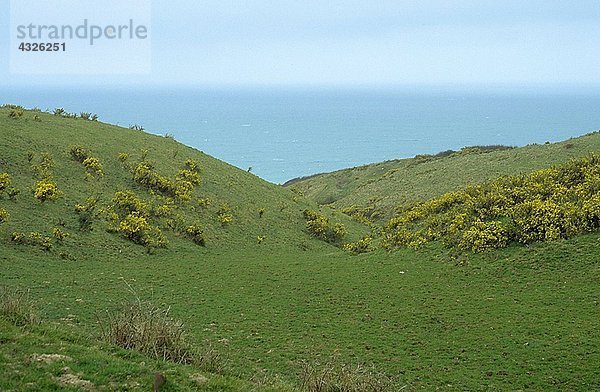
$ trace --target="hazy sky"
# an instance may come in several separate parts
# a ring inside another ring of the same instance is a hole
[[[2,0],[0,7],[0,24],[5,32],[0,37],[0,85],[78,84],[87,83],[109,86],[126,83],[169,85],[360,85],[478,85],[600,85],[600,0],[553,1],[549,0],[450,0],[387,1],[370,0],[354,1],[316,0],[248,0],[242,1],[214,0],[152,0],[152,74],[144,76],[56,76],[50,77],[10,75],[8,63],[9,44],[8,35],[9,15],[7,0]]]

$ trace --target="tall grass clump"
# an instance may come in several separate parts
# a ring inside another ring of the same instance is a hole
[[[224,363],[220,354],[211,346],[204,350],[200,350],[189,343],[184,323],[171,317],[169,308],[164,309],[138,299],[137,301],[123,307],[119,310],[102,314],[98,317],[101,330],[101,336],[103,340],[129,350],[135,350],[155,359],[182,364],[193,365],[205,371],[215,373],[223,373]]]
[[[194,362],[196,355],[191,347],[186,341],[186,333],[183,323],[173,319],[170,315],[170,308],[162,309],[146,302],[138,301],[113,312],[106,312],[104,319],[99,319],[102,330],[102,338],[108,342],[124,348],[138,351],[157,359],[185,364],[190,364]]]
[[[391,379],[387,376],[376,371],[373,367],[369,367],[361,365],[338,365],[333,362],[329,362],[323,365],[303,362],[300,375],[300,379],[302,390],[308,392],[389,392],[396,391],[395,386]]]
[[[0,290],[0,316],[12,323],[18,326],[22,326],[33,325],[39,323],[39,317],[35,307],[29,296],[29,291],[15,289],[11,289],[2,287]]]

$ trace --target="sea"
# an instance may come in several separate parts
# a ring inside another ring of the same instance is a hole
[[[172,136],[177,140],[274,183],[282,183],[294,178],[382,161],[409,157],[476,145],[500,145],[519,146],[563,140],[600,129],[600,93],[559,92],[539,93],[534,92],[422,91],[352,89],[180,88],[36,88],[5,88],[0,93],[0,103],[11,103],[48,110],[61,107],[70,112],[90,112],[98,114],[100,121],[127,127],[135,125],[143,126],[147,133]]]

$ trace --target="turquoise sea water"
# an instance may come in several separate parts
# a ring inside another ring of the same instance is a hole
[[[518,94],[502,93],[492,94],[449,92],[408,93],[400,91],[200,90],[182,89],[94,90],[13,89],[0,92],[0,102],[49,109],[60,107],[72,112],[84,111],[97,113],[102,121],[127,126],[139,123],[150,133],[174,135],[176,139],[245,170],[251,167],[254,173],[270,182],[281,183],[292,178],[374,162],[460,148],[469,145],[501,144],[518,146],[549,141],[557,141],[600,129],[600,94]]]

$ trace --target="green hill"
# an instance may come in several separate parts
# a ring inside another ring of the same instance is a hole
[[[312,176],[289,181],[285,186],[297,189],[310,199],[322,205],[330,204],[339,209],[354,207],[377,210],[380,218],[390,218],[398,207],[408,207],[416,203],[425,201],[451,191],[459,190],[465,186],[476,184],[502,176],[529,172],[565,162],[572,158],[580,157],[588,153],[600,151],[600,133],[597,132],[558,143],[539,145],[531,145],[519,148],[498,148],[472,147],[456,152],[446,152],[435,155],[420,155],[414,158],[389,161]]]
[[[6,107],[0,109],[0,276],[0,287],[27,289],[42,321],[39,325],[16,326],[8,321],[15,310],[2,298],[0,306],[0,390],[43,390],[65,388],[66,382],[81,382],[71,389],[149,390],[155,371],[168,376],[164,390],[315,391],[324,381],[334,390],[376,391],[456,390],[597,390],[598,385],[598,284],[600,277],[600,235],[597,230],[568,239],[519,245],[508,241],[505,248],[481,253],[456,252],[433,240],[416,250],[401,247],[393,252],[378,250],[355,256],[338,248],[371,230],[336,210],[322,208],[294,190],[276,186],[168,138],[83,119]],[[428,199],[471,183],[549,166],[599,149],[598,133],[561,143],[485,153],[468,151],[448,157],[427,157],[358,168],[297,183],[310,198],[319,198],[303,185],[336,177],[333,188],[322,187],[324,197],[336,189],[336,207],[364,203],[381,194],[381,207]],[[223,360],[217,372],[194,360],[179,364],[118,347],[104,339],[107,326],[126,305],[149,302],[169,312],[168,326],[183,321],[187,344],[202,353],[215,352]],[[340,240],[338,222],[344,225],[347,236]]]
[[[145,205],[144,217],[151,228],[148,235],[157,227],[169,244],[165,250],[159,249],[158,253],[215,251],[237,248],[252,249],[324,246],[306,232],[302,210],[317,207],[311,202],[290,191],[270,183],[166,137],[150,135],[139,130],[127,129],[97,122],[52,115],[46,113],[26,111],[22,118],[9,118],[10,108],[0,109],[0,131],[3,140],[0,146],[0,172],[9,173],[12,188],[20,192],[15,201],[3,200],[3,205],[12,218],[0,228],[4,236],[14,232],[27,234],[32,232],[51,237],[53,229],[59,229],[70,235],[52,251],[77,259],[101,253],[106,257],[132,257],[147,250],[127,240],[128,232],[110,233],[106,228],[117,230],[130,211],[123,204],[132,200],[115,201],[117,192],[133,192],[127,197],[134,198]],[[190,160],[199,168],[199,182],[185,201],[178,198],[169,187],[179,184],[177,178],[184,171],[190,173],[185,163]],[[56,200],[43,202],[34,199],[33,194],[37,183],[44,181],[56,185],[60,194]],[[98,160],[103,175],[97,175],[83,164],[87,155]],[[186,230],[192,226],[202,233],[203,247],[194,243],[194,235]],[[145,178],[133,172],[146,164],[154,166]],[[89,198],[96,198],[93,218],[86,209]],[[89,220],[89,230],[80,231],[80,218]],[[360,231],[360,227],[339,216],[341,220]],[[116,222],[110,222],[114,213],[120,214]],[[83,151],[78,159],[76,148]],[[156,180],[164,183],[149,184]],[[77,204],[81,210],[76,213]]]

